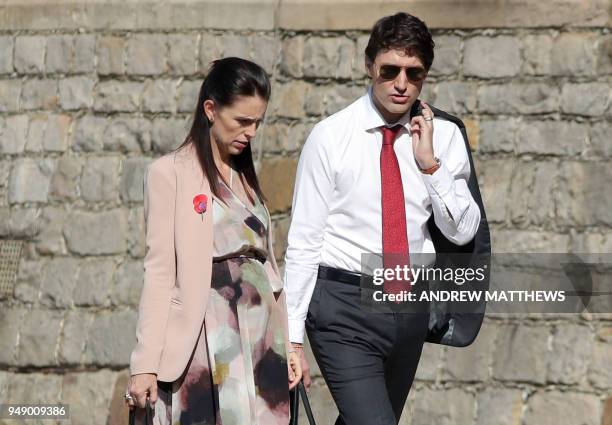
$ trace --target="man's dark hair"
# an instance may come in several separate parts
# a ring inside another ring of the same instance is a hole
[[[373,63],[377,55],[380,51],[392,50],[392,49],[403,50],[410,56],[416,56],[420,59],[427,70],[429,70],[433,62],[434,56],[434,42],[430,33],[425,23],[417,17],[406,13],[401,12],[394,15],[383,17],[376,22],[371,31],[369,41],[365,51],[366,58],[369,63]]]

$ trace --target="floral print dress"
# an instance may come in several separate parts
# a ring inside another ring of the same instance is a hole
[[[220,180],[220,198],[215,197],[212,204],[214,221],[213,262],[211,288],[203,326],[193,355],[183,376],[173,383],[158,382],[158,400],[155,406],[154,423],[161,425],[261,425],[289,424],[289,401],[287,359],[283,321],[287,320],[280,302],[276,298],[273,288],[281,288],[282,284],[270,261],[267,236],[268,211],[257,198],[253,206],[248,207]]]

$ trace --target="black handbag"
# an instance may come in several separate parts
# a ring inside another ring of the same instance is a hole
[[[148,396],[145,403],[144,414],[144,419],[143,425],[153,425],[153,410],[149,402]],[[137,412],[143,409],[137,408],[130,409],[129,414],[129,425],[136,425],[136,420]]]
[[[290,412],[291,416],[290,421],[290,425],[298,425],[299,407],[299,401],[301,396],[308,421],[310,425],[316,425],[316,423],[312,412],[307,394],[304,386],[301,380],[296,387],[290,391]]]

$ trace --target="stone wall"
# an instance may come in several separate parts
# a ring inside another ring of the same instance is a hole
[[[289,220],[293,179],[299,151],[312,125],[362,94],[366,86],[362,54],[374,19],[402,9],[422,17],[432,29],[436,43],[436,59],[421,98],[462,118],[468,127],[496,252],[612,252],[612,166],[610,87],[612,79],[612,41],[609,2],[569,0],[495,2],[442,1],[243,1],[223,2],[187,0],[167,2],[9,1],[0,5],[0,239],[24,241],[15,286],[0,298],[0,403],[64,402],[70,404],[72,424],[125,423],[122,395],[126,384],[128,355],[133,345],[137,303],[142,283],[143,236],[142,179],[147,163],[182,142],[207,65],[214,58],[231,55],[251,58],[266,67],[273,79],[273,97],[255,146],[260,174],[275,220],[277,258],[282,259]],[[612,323],[609,316],[581,315],[543,319],[488,317],[477,341],[466,350],[427,345],[401,424],[540,425],[612,425]],[[311,396],[320,425],[335,421],[334,405],[313,362],[315,379]]]

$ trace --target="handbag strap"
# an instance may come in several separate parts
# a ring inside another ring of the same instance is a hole
[[[153,425],[153,410],[150,404],[148,396],[145,403],[144,414],[144,425]],[[136,414],[139,408],[135,407],[129,410],[129,425],[136,425]]]
[[[309,424],[310,425],[316,425],[316,424],[309,401],[309,399],[302,381],[300,381],[296,387],[290,393],[290,408],[291,412],[290,425],[298,425],[299,401],[301,396],[304,407]]]

